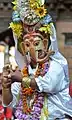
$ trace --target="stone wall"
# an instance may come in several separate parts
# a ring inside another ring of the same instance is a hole
[[[72,51],[71,53],[72,49],[72,22],[70,21],[58,21],[56,22],[57,32],[58,44],[60,52],[67,58],[69,66],[69,72],[70,80],[72,80]],[[69,40],[70,40],[70,41],[69,42]]]
[[[9,24],[9,23],[11,20],[12,7],[11,0],[0,0],[0,32],[8,28]]]

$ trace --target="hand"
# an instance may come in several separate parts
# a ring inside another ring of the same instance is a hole
[[[10,88],[12,83],[17,82],[21,82],[22,80],[22,76],[21,72],[17,67],[16,71],[12,71],[10,67],[9,69],[9,66],[5,66],[3,71],[2,80],[2,86],[5,88]]]
[[[3,74],[1,75],[2,87],[7,89],[8,88],[12,87],[11,86],[12,81],[11,83],[10,72],[10,66],[8,65],[6,65],[3,70]]]
[[[14,73],[13,71],[10,75],[11,75],[12,84],[14,82],[21,82],[23,77],[21,71],[17,69]]]

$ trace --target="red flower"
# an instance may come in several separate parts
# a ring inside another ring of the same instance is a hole
[[[0,120],[4,120],[5,115],[4,114],[4,109],[2,105],[0,105]]]
[[[69,89],[69,93],[72,98],[72,82],[70,82]]]
[[[10,108],[6,108],[6,115],[5,113],[6,118],[12,118],[12,109]]]

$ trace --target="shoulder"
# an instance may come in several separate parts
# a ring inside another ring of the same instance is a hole
[[[68,63],[66,58],[58,51],[59,52],[57,52],[52,56],[51,57],[51,58],[57,65],[62,67],[63,68],[69,65],[68,64]]]
[[[57,74],[61,74],[62,73],[63,74],[64,73],[63,68],[59,62],[52,60],[50,61],[50,65],[49,72],[53,73],[51,72],[53,72]]]
[[[61,68],[62,70],[62,67],[60,63],[54,60],[51,60],[50,63],[50,68],[53,68],[51,69],[56,68],[54,69]]]

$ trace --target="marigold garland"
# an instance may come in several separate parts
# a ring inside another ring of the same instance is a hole
[[[28,107],[27,102],[27,96],[30,96],[36,91],[34,90],[30,87],[31,88],[24,88],[22,85],[22,93],[23,99],[22,97],[23,101],[23,106],[25,114],[26,113],[31,112],[31,108]],[[48,70],[49,66],[48,67],[48,62],[40,65],[39,66],[35,74],[35,77],[38,77],[39,75],[44,76],[45,74]],[[22,73],[25,77],[28,76],[28,68],[26,66],[22,71]]]
[[[31,112],[31,108],[29,106],[28,108],[27,101],[27,96],[30,97],[34,92],[35,91],[31,89],[33,88],[26,88],[22,87],[22,93],[23,99],[22,97],[23,103],[23,109],[24,107],[23,112],[26,113],[30,113]]]
[[[22,86],[21,85],[22,91],[21,90],[22,94],[23,106],[24,109],[23,110],[24,113],[30,113],[31,112],[31,108],[28,107],[27,102],[27,96],[31,96],[34,92],[34,91],[31,87],[29,88],[25,88]],[[28,75],[28,69],[29,68],[25,67],[24,68],[22,71],[22,75],[25,77],[29,76]]]
[[[24,88],[21,84],[21,91],[20,95],[21,99],[20,98],[19,102],[15,115],[18,119],[31,120],[35,120],[33,119],[37,120],[41,120],[42,116],[41,115],[41,110],[44,111],[45,116],[48,117],[47,107],[46,110],[45,108],[44,110],[45,106],[43,107],[45,99],[44,101],[45,98],[43,97],[46,96],[42,93],[39,93],[31,88],[32,87],[26,88]],[[48,62],[45,63],[40,65],[39,66],[36,72],[36,76],[35,74],[36,77],[40,75],[43,76],[44,76],[46,72],[47,72],[49,67]],[[22,70],[22,74],[26,76],[24,77],[28,76],[28,68],[26,67]],[[32,98],[33,96],[33,102],[32,100],[31,104],[28,105],[27,99]]]

